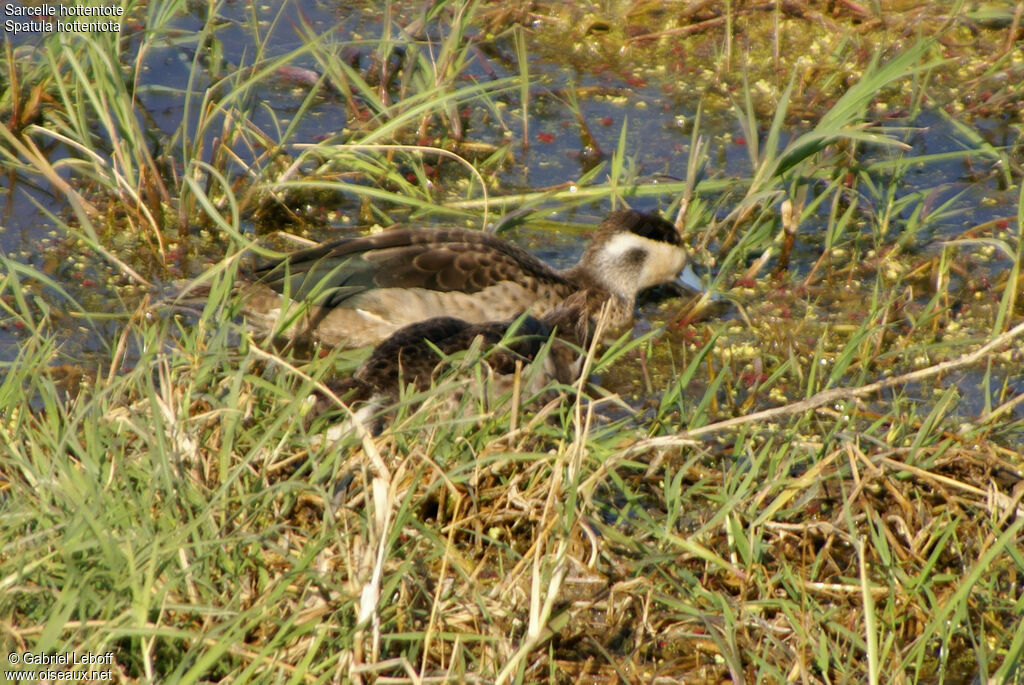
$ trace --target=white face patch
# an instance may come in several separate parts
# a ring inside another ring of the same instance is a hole
[[[617,293],[632,297],[640,290],[659,284],[673,281],[686,263],[687,254],[684,248],[627,232],[614,235],[601,250],[599,262],[601,269],[601,275],[607,282],[607,286]],[[638,260],[630,253],[641,250],[643,258]]]
[[[640,249],[649,250],[651,245],[658,245],[663,244],[640,236],[630,232],[622,232],[614,235],[606,244],[602,250],[602,253],[608,262],[621,261],[631,249]]]
[[[664,283],[673,281],[686,264],[687,258],[687,252],[681,247],[661,242],[640,238],[651,244],[651,248],[649,252],[639,284],[641,288],[645,288]]]

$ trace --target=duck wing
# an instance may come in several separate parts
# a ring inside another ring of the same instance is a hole
[[[311,300],[322,306],[336,307],[357,294],[378,288],[419,288],[445,292],[454,291],[474,293],[504,281],[546,284],[565,291],[569,285],[565,277],[523,249],[486,233],[456,229],[406,229],[388,230],[376,235],[339,240],[296,252],[275,263],[258,268],[254,274],[260,282],[296,300]]]

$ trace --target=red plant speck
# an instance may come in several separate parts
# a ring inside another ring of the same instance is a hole
[[[700,344],[707,341],[707,336],[702,334],[699,330],[690,325],[689,318],[678,321],[674,324],[679,331],[684,341],[688,343]]]
[[[754,387],[755,385],[759,385],[768,379],[768,374],[763,372],[759,373],[751,371],[748,371],[741,374],[740,379],[741,382],[749,387]]]
[[[537,137],[539,141],[545,143],[549,143],[554,142],[555,138],[553,134],[545,132],[540,132],[542,133],[538,133]]]

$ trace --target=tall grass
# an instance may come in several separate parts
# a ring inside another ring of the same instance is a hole
[[[19,335],[19,350],[0,375],[0,626],[6,653],[113,654],[113,678],[154,681],[423,682],[677,682],[1016,682],[1021,680],[1021,455],[1019,271],[1024,194],[1020,194],[1015,231],[980,239],[969,233],[947,242],[933,259],[912,249],[951,205],[893,191],[909,169],[898,130],[869,123],[866,107],[892,84],[924,83],[936,44],[923,40],[884,63],[876,61],[808,131],[787,139],[788,87],[764,133],[749,89],[734,110],[749,147],[750,173],[743,178],[701,177],[712,165],[699,116],[684,180],[652,183],[638,174],[625,124],[612,157],[564,187],[505,194],[492,186],[502,146],[473,161],[459,110],[468,102],[499,116],[528,119],[536,90],[523,26],[507,29],[515,75],[482,82],[467,81],[482,9],[473,3],[438,3],[421,20],[442,38],[398,41],[393,23],[368,41],[385,87],[345,59],[337,43],[298,20],[303,46],[274,57],[266,44],[229,70],[212,60],[220,27],[215,11],[196,38],[181,125],[156,146],[140,112],[141,67],[176,37],[172,21],[182,7],[147,5],[149,31],[127,58],[112,37],[60,37],[42,57],[6,68],[48,94],[47,106],[32,105],[32,86],[17,91],[22,126],[0,127],[0,157],[8,174],[45,181],[68,201],[61,228],[112,264],[119,277],[101,287],[124,306],[116,332],[89,363],[66,357],[54,318],[69,312],[88,326],[108,322],[43,267],[3,257],[0,309]],[[723,320],[657,327],[644,338],[620,340],[591,361],[595,380],[493,408],[482,404],[479,374],[455,374],[425,393],[406,393],[381,435],[354,430],[325,442],[324,430],[350,416],[344,404],[316,417],[307,398],[358,365],[360,354],[333,351],[309,360],[288,356],[250,335],[238,321],[232,285],[243,252],[273,253],[253,236],[282,216],[303,225],[303,205],[326,205],[349,197],[366,224],[419,215],[473,220],[513,207],[662,197],[718,272],[716,285],[740,305]],[[211,289],[201,310],[180,317],[120,294],[120,283],[173,278],[180,244],[213,264],[197,274]],[[958,319],[949,303],[964,298],[962,250],[981,240],[1008,256],[1008,273]],[[260,94],[286,66],[316,64],[318,79],[289,118],[259,107]],[[300,125],[329,90],[347,114],[346,125],[320,141],[297,140]],[[820,258],[805,271],[763,279],[788,241],[819,241]],[[798,227],[821,219],[816,236],[785,230],[777,206],[789,199]],[[1008,152],[979,143],[961,158],[987,156],[1012,169]],[[654,392],[633,385],[642,366]],[[982,397],[980,412],[961,405],[966,396]]]

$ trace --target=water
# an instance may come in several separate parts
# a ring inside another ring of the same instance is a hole
[[[463,123],[466,140],[499,146],[512,139],[512,161],[498,173],[495,194],[530,192],[574,182],[597,162],[608,161],[625,129],[625,154],[632,179],[685,179],[698,101],[684,64],[673,62],[633,70],[628,58],[528,43],[531,77],[529,133],[524,135],[518,89],[501,96],[505,109],[470,108]],[[196,130],[204,95],[212,79],[251,68],[254,63],[298,50],[311,34],[338,45],[339,54],[356,69],[367,70],[384,27],[397,42],[403,41],[398,28],[416,20],[419,8],[399,7],[390,19],[376,5],[302,1],[279,8],[228,2],[220,7],[220,28],[209,44],[198,46],[194,37],[205,25],[204,7],[171,20],[165,41],[150,45],[141,62],[136,89],[138,116],[183,172],[179,150],[197,135],[206,137],[202,150],[210,150],[221,129]],[[904,239],[909,254],[940,254],[944,244],[973,226],[996,221],[996,237],[1011,243],[1018,192],[1007,189],[995,156],[976,156],[969,166],[960,158],[935,158],[943,153],[979,148],[979,139],[992,146],[1019,145],[1020,130],[1004,119],[974,119],[969,132],[936,111],[927,111],[913,121],[886,118],[908,145],[909,170],[894,182],[889,171],[872,174],[877,194],[860,191],[865,212],[881,212],[890,182],[897,200],[910,198],[891,219],[891,239]],[[134,301],[110,285],[117,270],[98,255],[82,255],[78,244],[56,230],[47,213],[70,217],[68,203],[36,178],[6,174],[0,248],[9,257],[48,274],[88,311],[131,311]],[[253,124],[274,139],[300,109],[322,67],[306,54],[276,72],[242,106]],[[700,132],[711,141],[704,179],[744,179],[752,172],[743,133],[729,110],[706,113]],[[327,88],[293,132],[288,143],[316,142],[351,125],[345,98]],[[586,235],[525,225],[506,235],[558,267],[572,263],[580,253]],[[824,249],[830,207],[825,203],[803,225],[791,259],[791,272],[798,278],[808,274]],[[512,38],[495,42],[491,51],[476,50],[463,80],[484,83],[519,74]],[[76,317],[53,317],[52,328],[67,339],[66,354],[86,359],[91,351],[105,356],[113,324],[101,326],[102,335]],[[310,237],[325,240],[358,221],[358,204],[343,195],[326,223],[307,227]],[[994,280],[1011,265],[1008,256],[965,243],[959,249],[985,256],[973,261],[970,277]],[[609,208],[601,201],[569,208],[547,203],[551,221],[596,224]],[[0,359],[14,359],[25,332],[4,315],[0,321]],[[124,64],[133,64],[138,57],[141,24],[126,20]],[[65,299],[51,288],[28,283],[33,295],[57,311],[69,309]],[[663,210],[672,198],[634,198],[634,208],[651,211]],[[203,262],[182,262],[183,273],[146,273],[164,281],[196,273]],[[859,159],[862,167],[892,159],[892,151],[878,147]],[[11,40],[17,50],[39,49],[41,36],[21,35]],[[239,148],[236,174],[258,159],[261,151]],[[786,130],[782,145],[813,125],[799,120]],[[440,24],[428,22],[424,32],[438,44],[444,37]],[[206,80],[189,81],[193,59],[202,61]],[[908,238],[903,232],[911,221],[921,221],[921,229]],[[245,230],[255,234],[268,230],[246,219]],[[184,120],[185,140],[171,137]],[[576,98],[584,127],[572,110]],[[825,186],[813,186],[808,201]]]

